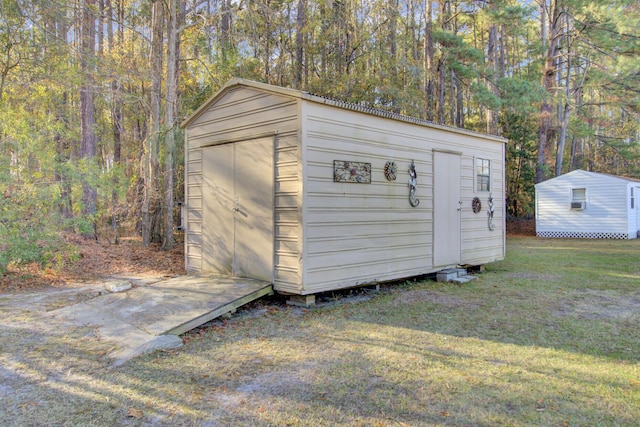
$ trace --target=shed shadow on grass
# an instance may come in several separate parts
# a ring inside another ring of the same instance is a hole
[[[91,353],[96,346],[90,329],[54,332],[15,327],[10,335],[31,336],[30,342],[42,342],[20,357],[7,357],[9,369],[2,371],[7,425],[43,423],[113,425],[434,425],[556,424],[567,419],[570,425],[615,422],[621,425],[633,425],[638,414],[618,399],[602,398],[602,388],[634,391],[629,382],[615,375],[616,362],[533,345],[506,343],[479,337],[481,330],[465,336],[435,330],[445,322],[425,322],[427,318],[447,315],[454,324],[467,314],[484,309],[481,300],[467,301],[449,292],[445,285],[422,283],[382,292],[379,297],[363,298],[357,303],[333,304],[310,310],[289,309],[268,303],[256,308],[264,314],[243,319],[208,326],[181,351],[157,353],[134,360],[117,369],[106,370],[107,360]],[[141,410],[141,419],[128,415],[132,408]],[[627,411],[612,412],[611,404]]]
[[[637,376],[640,351],[635,304],[640,299],[638,286],[632,287],[624,277],[613,283],[609,272],[590,276],[590,282],[574,281],[561,267],[556,270],[547,257],[544,271],[527,254],[516,248],[517,271],[510,259],[491,268],[477,280],[463,286],[422,281],[390,286],[376,295],[352,292],[351,299],[331,294],[314,309],[291,308],[275,298],[266,298],[241,311],[232,319],[215,321],[185,336],[186,346],[177,351],[161,352],[135,359],[116,369],[106,369],[111,362],[94,350],[109,351],[109,343],[98,340],[89,328],[66,329],[63,323],[37,328],[29,320],[4,322],[0,336],[2,425],[86,424],[103,425],[460,425],[479,426],[508,425],[636,425],[640,415],[640,383]],[[590,264],[579,256],[570,262],[579,265]],[[128,415],[131,408],[141,410],[141,418]],[[542,250],[535,242],[526,243],[536,248],[532,255]]]

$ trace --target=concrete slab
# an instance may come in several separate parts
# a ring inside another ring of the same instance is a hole
[[[123,292],[107,294],[70,306],[50,312],[50,315],[65,318],[76,324],[94,326],[100,338],[112,340],[116,345],[110,356],[115,359],[117,365],[140,354],[164,348],[174,348],[182,344],[178,335],[231,311],[251,301],[273,292],[271,283],[256,280],[214,275],[205,276],[183,276],[161,281],[145,286],[139,286]]]
[[[451,280],[451,282],[461,284],[467,283],[473,280],[477,279],[477,277],[476,276],[466,275],[464,276],[458,277]]]
[[[467,275],[467,270],[464,268],[456,268],[454,269],[456,272],[458,277],[462,277]]]
[[[458,273],[456,269],[446,269],[438,272],[436,276],[437,278],[437,282],[449,282],[455,278],[459,278]]]

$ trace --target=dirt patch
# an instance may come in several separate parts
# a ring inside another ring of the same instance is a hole
[[[555,313],[558,317],[571,316],[589,319],[608,319],[625,320],[638,319],[640,316],[640,296],[631,296],[608,290],[588,290],[580,295],[579,299],[565,300],[562,305]]]
[[[428,302],[435,304],[452,308],[467,307],[478,307],[478,305],[466,299],[458,298],[455,296],[442,293],[439,293],[428,290],[410,290],[412,291],[402,292],[394,301],[394,305],[399,306],[412,305],[417,303]]]
[[[555,275],[531,273],[516,272],[514,273],[510,273],[506,275],[508,277],[522,279],[545,280],[557,280],[559,276]]]

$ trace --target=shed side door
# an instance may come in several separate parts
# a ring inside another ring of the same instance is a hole
[[[434,191],[434,219],[433,223],[434,235],[434,246],[433,250],[435,267],[455,265],[459,264],[461,255],[460,241],[461,237],[460,214],[460,154],[434,151],[433,171]]]

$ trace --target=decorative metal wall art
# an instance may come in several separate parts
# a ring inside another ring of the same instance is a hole
[[[488,212],[487,210],[488,216],[488,226],[489,230],[493,231],[495,229],[495,225],[493,223],[494,205],[493,201],[492,194],[490,193],[488,201]]]
[[[417,199],[415,195],[417,183],[417,174],[414,161],[412,160],[409,170],[409,175],[410,177],[408,182],[409,186],[409,202],[412,207],[417,207],[420,203],[419,199]]]
[[[397,166],[395,162],[393,161],[387,161],[384,167],[384,174],[386,178],[388,181],[392,181],[396,180],[397,174]]]
[[[371,183],[371,163],[338,160],[334,160],[334,182],[359,183]]]
[[[474,197],[472,200],[472,209],[473,213],[479,213],[481,209],[481,202],[479,198],[478,197]]]

